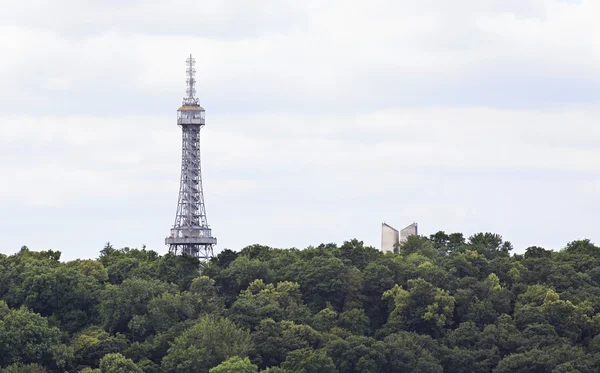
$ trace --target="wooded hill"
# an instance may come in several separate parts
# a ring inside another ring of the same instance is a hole
[[[587,240],[573,241],[558,253],[532,246],[521,255],[511,255],[512,246],[498,235],[487,233],[464,238],[462,234],[438,233],[429,237],[412,236],[397,254],[385,254],[356,240],[298,250],[252,245],[237,253],[226,249],[204,267],[200,274],[198,260],[186,256],[159,255],[154,251],[125,248],[117,250],[108,243],[97,259],[61,262],[59,251],[34,252],[24,248],[13,256],[0,255],[0,370],[8,373],[73,372],[224,373],[259,372],[282,373],[365,373],[516,372],[595,373],[600,365],[600,249]]]

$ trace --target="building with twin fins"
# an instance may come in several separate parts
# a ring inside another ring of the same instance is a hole
[[[200,156],[200,130],[205,124],[205,110],[200,106],[199,101],[195,96],[195,59],[190,55],[187,61],[187,95],[183,100],[182,106],[177,110],[177,124],[182,128],[182,153],[179,195],[174,225],[165,241],[170,253],[184,253],[205,261],[213,257],[213,246],[217,244],[217,239],[213,236],[207,221],[202,183]]]
[[[382,223],[381,240],[381,249],[384,253],[389,252],[394,252],[395,247],[400,245],[407,241],[409,235],[418,235],[418,224],[414,223],[406,227],[399,231],[391,226],[384,222]]]

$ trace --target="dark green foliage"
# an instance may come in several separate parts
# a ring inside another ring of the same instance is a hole
[[[383,372],[397,373],[404,372],[434,373],[443,372],[442,367],[436,355],[440,355],[440,345],[430,337],[408,332],[401,331],[387,336],[383,341],[387,362],[386,367]]]
[[[412,236],[394,253],[384,254],[358,240],[348,240],[340,246],[330,243],[301,250],[252,245],[237,252],[225,250],[200,269],[198,261],[188,256],[163,255],[144,249],[116,249],[107,243],[96,260],[60,261],[60,251],[33,252],[25,247],[12,256],[0,255],[0,372],[47,373],[69,372],[96,373],[169,373],[173,372],[236,373],[377,373],[413,372],[424,373],[502,373],[509,372],[586,373],[597,372],[600,365],[600,249],[588,240],[573,241],[557,252],[533,246],[518,255],[511,255],[512,245],[495,233],[478,233],[466,239],[462,234],[438,232],[428,237]]]
[[[356,267],[362,271],[369,263],[382,256],[381,252],[372,247],[365,246],[363,242],[353,239],[353,240],[344,242],[342,246],[337,250],[336,256],[348,264]]]
[[[137,315],[142,315],[148,312],[148,305],[152,299],[164,293],[168,290],[175,291],[175,287],[158,280],[147,280],[139,278],[126,279],[120,286],[110,284],[107,285],[102,295],[102,301],[100,306],[102,311],[104,327],[110,332],[129,332],[130,328],[129,322]]]
[[[334,360],[336,367],[340,373],[374,373],[382,371],[386,364],[385,347],[384,343],[373,338],[360,336],[351,336],[346,339],[335,339],[327,344],[327,350],[328,354]]]
[[[12,287],[7,297],[10,305],[23,305],[44,316],[52,316],[60,322],[64,329],[70,332],[74,332],[89,324],[97,323],[99,318],[97,306],[103,281],[98,279],[94,274],[86,275],[75,268],[36,266],[30,266],[21,273],[18,286]],[[98,277],[103,278],[102,273]],[[99,271],[103,271],[100,266]]]
[[[0,301],[0,367],[4,367],[16,363],[37,363],[44,366],[51,366],[54,364],[53,353],[54,349],[60,347],[61,343],[61,331],[57,328],[49,325],[47,319],[24,308],[16,309],[9,309],[4,301]]]
[[[326,355],[325,351],[316,351],[310,348],[305,348],[289,352],[285,361],[281,366],[285,371],[292,373],[336,373],[337,371],[332,359]]]
[[[326,339],[323,334],[306,325],[301,325],[288,321],[284,321],[277,323],[271,319],[265,319],[260,324],[252,335],[254,347],[252,354],[255,363],[264,368],[270,366],[278,365],[286,359],[287,352],[303,348],[319,348],[325,345]]]
[[[48,371],[41,366],[37,364],[30,364],[14,363],[0,371],[3,373],[45,373]]]

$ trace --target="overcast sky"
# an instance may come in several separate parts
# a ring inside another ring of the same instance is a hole
[[[423,235],[438,231],[472,233],[491,231],[514,243],[516,253],[533,244],[558,250],[571,240],[586,238],[600,242],[600,22],[600,0],[412,0],[328,1],[72,0],[0,0],[0,253],[14,253],[24,244],[35,250],[59,249],[65,258],[94,257],[108,240],[118,247],[144,245],[165,254],[164,238],[174,222],[180,166],[181,131],[176,124],[176,111],[185,93],[185,57],[191,53],[197,58],[198,93],[208,121],[201,134],[202,163],[208,220],[222,248],[240,249],[253,243],[296,248],[357,238],[379,248],[381,222],[401,228],[416,220]]]

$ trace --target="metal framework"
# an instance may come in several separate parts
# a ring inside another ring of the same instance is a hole
[[[195,97],[195,72],[195,60],[191,54],[187,60],[187,95],[177,113],[177,123],[182,129],[182,156],[179,195],[175,222],[170,234],[165,240],[165,244],[169,246],[169,253],[185,253],[203,260],[207,260],[213,257],[213,246],[217,244],[217,239],[213,235],[207,222],[202,183],[200,156],[200,130],[205,124],[205,110],[199,104],[199,99]]]

